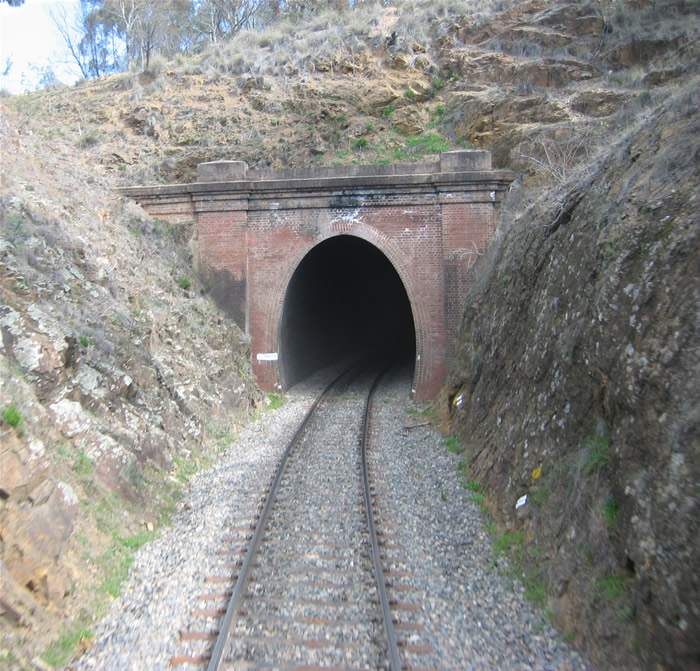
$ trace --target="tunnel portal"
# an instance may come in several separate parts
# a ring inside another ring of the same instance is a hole
[[[317,370],[333,363],[368,355],[377,355],[384,359],[396,359],[413,363],[415,356],[415,327],[409,299],[399,276],[385,255],[370,243],[351,235],[340,235],[321,242],[306,255],[295,271],[287,288],[280,324],[280,371],[284,387],[288,388]]]
[[[492,169],[490,152],[478,150],[444,152],[437,160],[404,164],[335,166],[330,168],[252,169],[243,161],[216,161],[198,164],[196,183],[125,187],[119,191],[140,203],[150,214],[174,224],[195,225],[194,245],[198,275],[224,313],[236,322],[249,339],[253,372],[259,386],[266,391],[283,390],[325,364],[369,351],[381,351],[412,356],[413,380],[410,394],[419,399],[436,399],[455,352],[465,293],[474,282],[477,264],[495,230],[496,213],[515,173]]]

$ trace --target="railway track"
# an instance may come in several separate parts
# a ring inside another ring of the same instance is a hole
[[[375,373],[353,371],[340,376],[318,397],[281,459],[264,492],[251,491],[251,509],[241,511],[221,552],[223,561],[217,574],[208,578],[216,589],[199,597],[207,605],[192,612],[200,625],[182,635],[189,652],[172,660],[173,665],[194,664],[209,671],[248,669],[391,669],[413,668],[406,661],[412,654],[422,652],[407,639],[397,640],[392,609],[408,613],[419,606],[401,600],[400,576],[409,575],[391,553],[399,548],[388,508],[381,501],[381,482],[375,491],[365,457],[369,440],[372,398],[379,376]],[[399,617],[403,629],[412,627]]]

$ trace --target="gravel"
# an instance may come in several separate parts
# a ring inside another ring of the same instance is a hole
[[[542,614],[524,597],[524,588],[502,571],[503,561],[494,562],[491,536],[485,531],[482,514],[464,489],[457,468],[459,456],[447,451],[440,434],[432,427],[405,428],[421,422],[414,413],[426,405],[409,399],[410,377],[398,374],[382,384],[371,429],[370,470],[383,483],[377,525],[386,535],[385,560],[394,573],[389,597],[413,606],[414,610],[395,611],[406,661],[415,667],[466,671],[507,670],[566,671],[593,669],[546,622]],[[197,595],[209,590],[203,584],[203,573],[220,564],[222,539],[231,536],[230,527],[247,520],[270,479],[286,445],[323,384],[319,376],[287,392],[288,402],[245,428],[218,464],[193,478],[172,525],[161,532],[158,538],[139,550],[122,593],[95,629],[95,644],[69,667],[77,671],[92,669],[172,669],[170,658],[192,652],[179,638],[179,632],[202,629],[202,622],[192,617]],[[410,653],[412,643],[417,654]]]

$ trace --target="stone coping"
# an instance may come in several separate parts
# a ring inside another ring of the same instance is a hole
[[[441,155],[438,161],[403,164],[359,165],[325,168],[250,170],[244,161],[217,161],[198,164],[198,182],[181,184],[121,187],[117,190],[124,195],[135,199],[186,195],[243,194],[288,191],[315,191],[396,188],[400,189],[474,184],[474,189],[502,190],[517,177],[513,171],[491,169],[491,152],[478,150],[448,152]]]

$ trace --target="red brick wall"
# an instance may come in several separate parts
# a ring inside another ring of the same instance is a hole
[[[480,202],[472,194],[458,193],[442,194],[443,264],[445,281],[445,325],[447,341],[447,357],[449,358],[455,353],[456,341],[461,321],[464,298],[474,279],[473,268],[479,256],[483,255],[488,241],[492,236],[495,229],[495,207],[488,194],[489,200]]]
[[[307,199],[302,210],[294,200],[281,204],[276,200],[272,209],[268,203],[252,203],[248,221],[249,297],[250,333],[252,340],[254,369],[260,383],[271,389],[280,384],[278,368],[274,361],[257,361],[259,353],[267,354],[279,352],[278,330],[288,284],[294,272],[305,256],[316,244],[336,235],[354,235],[367,241],[382,251],[401,278],[412,306],[416,335],[417,362],[414,388],[419,397],[431,397],[437,393],[444,377],[445,358],[443,255],[440,221],[440,208],[435,197],[431,196],[410,207],[393,204],[391,197],[371,206],[341,207],[321,197],[313,208]]]
[[[198,270],[202,283],[207,287],[217,303],[229,316],[233,318],[242,330],[247,331],[248,250],[247,241],[248,232],[247,221],[247,201],[235,199],[207,200],[195,202],[198,225]]]

